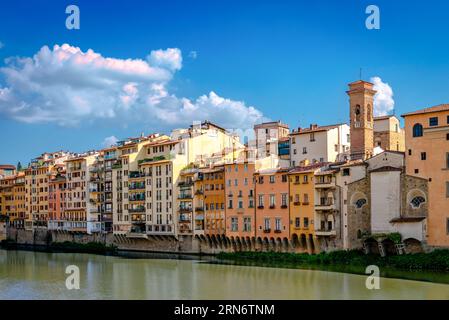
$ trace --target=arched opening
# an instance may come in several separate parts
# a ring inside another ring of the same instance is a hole
[[[409,239],[405,239],[403,242],[405,246],[406,253],[419,253],[423,252],[422,243],[418,240],[414,238],[407,238]]]
[[[378,241],[372,238],[369,238],[365,240],[364,244],[366,251],[366,253],[371,254],[380,254],[379,252]]]
[[[388,239],[384,239],[382,242],[383,248],[384,246],[384,251],[386,255],[395,255],[397,254],[397,250],[395,244],[392,240]]]
[[[293,247],[297,248],[298,246],[299,248],[300,244],[298,236],[295,232],[292,236],[292,243]]]

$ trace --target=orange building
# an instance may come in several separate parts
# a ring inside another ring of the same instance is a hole
[[[225,178],[226,212],[226,236],[231,237],[238,237],[243,238],[255,236],[255,197],[254,180],[253,176],[255,169],[254,163],[242,162],[227,164],[224,165]]]
[[[429,196],[428,223],[427,227],[428,231],[428,236],[427,243],[431,246],[449,246],[449,136],[449,103],[404,114],[405,124],[406,168],[406,173],[412,175],[428,179]]]
[[[224,169],[222,165],[217,167],[199,169],[203,177],[201,183],[203,186],[204,198],[205,226],[205,235],[225,235],[225,199],[224,176]]]
[[[48,228],[57,230],[58,229],[63,229],[64,225],[63,216],[66,204],[66,188],[67,186],[66,181],[65,172],[61,172],[51,177],[49,181],[49,223]]]
[[[290,224],[288,204],[289,191],[288,174],[288,169],[284,168],[278,169],[266,169],[257,171],[254,175],[255,179],[256,211],[256,237],[271,239],[279,239],[289,238],[290,230]]]

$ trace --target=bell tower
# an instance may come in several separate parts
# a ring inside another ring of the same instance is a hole
[[[373,88],[373,84],[362,80],[358,80],[349,84],[349,90],[346,92],[349,96],[350,110],[350,147],[351,159],[362,159],[364,160],[372,157],[374,140],[373,135],[373,99],[376,92]]]

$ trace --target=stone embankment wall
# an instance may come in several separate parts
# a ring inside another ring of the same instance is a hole
[[[251,238],[245,238],[237,239],[225,237],[213,237],[181,235],[177,238],[170,236],[148,236],[145,238],[129,238],[124,235],[102,234],[90,234],[75,233],[60,231],[50,231],[43,229],[36,229],[32,231],[12,228],[8,228],[8,239],[20,245],[41,246],[47,246],[53,243],[60,243],[68,241],[78,243],[99,242],[108,245],[113,245],[117,246],[119,250],[152,252],[190,254],[216,254],[222,252],[249,251],[266,251],[289,252],[308,252],[312,253],[314,248],[309,245],[297,243],[296,245],[286,240],[282,241],[271,240],[263,241],[259,239]]]

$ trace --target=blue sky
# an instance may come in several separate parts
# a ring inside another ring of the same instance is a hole
[[[11,99],[0,105],[0,125],[2,136],[0,163],[25,163],[42,152],[64,149],[76,152],[102,147],[103,140],[111,135],[120,138],[158,131],[169,132],[170,128],[181,127],[195,115],[212,117],[214,121],[230,127],[234,123],[239,127],[259,119],[283,120],[292,127],[307,126],[311,123],[326,124],[348,121],[347,83],[359,79],[359,68],[363,67],[363,79],[379,77],[392,88],[396,114],[442,103],[449,102],[449,26],[446,19],[449,8],[447,1],[286,1],[149,1],[42,1],[2,1],[0,11],[0,69],[0,90],[9,87]],[[49,54],[41,54],[42,61],[55,54],[54,45],[64,45],[81,50],[77,54],[84,54],[89,48],[99,55],[105,65],[105,58],[113,58],[120,62],[130,59],[140,66],[139,60],[165,74],[162,79],[150,70],[144,79],[113,69],[113,85],[108,92],[109,66],[104,66],[101,71],[66,64],[57,69],[42,67],[31,60],[27,62],[34,70],[30,76],[25,66],[17,67],[22,62],[16,58],[4,60],[11,57],[33,57],[44,46],[49,46]],[[65,7],[70,4],[78,5],[81,12],[81,30],[65,29]],[[380,9],[381,30],[368,30],[365,26],[365,7],[375,3]],[[39,111],[49,105],[56,118],[49,112],[41,119]],[[124,91],[131,104],[115,106],[120,103]],[[33,92],[28,91],[26,75],[33,79]],[[157,104],[148,109],[148,98],[155,99]],[[162,116],[164,108],[170,109],[170,119]],[[172,63],[181,60],[177,53],[182,54],[182,67]],[[27,112],[13,109],[25,105]],[[156,49],[164,57],[158,61]],[[4,70],[20,71],[13,75]],[[178,117],[177,108],[184,110]],[[112,107],[114,115],[107,114]],[[18,85],[17,79],[26,80]]]

